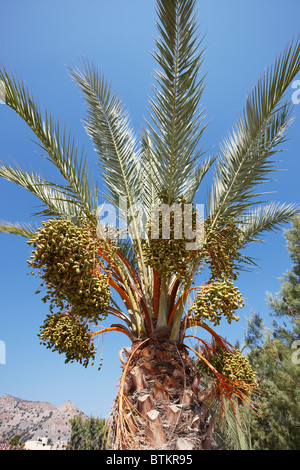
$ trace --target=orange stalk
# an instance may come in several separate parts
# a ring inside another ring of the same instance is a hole
[[[119,294],[124,301],[129,305],[132,310],[133,310],[133,308],[128,295],[127,294],[110,276],[108,279],[108,281],[109,285],[115,289]]]
[[[117,254],[123,262],[128,269],[130,273],[131,273],[134,280],[137,285],[140,285],[140,282],[138,277],[132,265],[131,264],[123,254],[118,251],[117,250]]]
[[[221,374],[212,366],[210,362],[206,359],[202,355],[192,348],[185,344],[185,348],[186,347],[195,353],[200,359],[204,361],[217,377],[221,376],[223,374]]]
[[[251,389],[252,393],[255,391],[253,387],[241,384],[238,380],[234,380],[229,378],[225,376],[221,373],[217,371],[207,359],[198,352],[192,348],[185,344],[185,346],[192,351],[202,360],[206,363],[208,367],[212,370],[215,375],[217,379],[217,384],[212,391],[211,395],[219,396],[222,405],[221,410],[223,413],[223,398],[224,394],[230,401],[234,413],[234,405],[232,401],[232,397],[235,397],[240,400],[244,403],[254,407],[254,403],[252,399],[247,395]]]
[[[125,321],[128,326],[131,327],[131,322],[129,318],[120,310],[113,308],[115,307],[109,306],[108,313],[115,316],[124,321]]]
[[[180,282],[178,278],[174,277],[176,278],[173,281],[171,287],[170,285],[170,290],[168,303],[169,307],[168,316],[169,317],[176,298],[177,293]]]
[[[187,335],[183,338],[193,338],[200,342],[204,345],[207,350],[212,351],[213,351],[213,348],[208,345],[208,342],[200,338],[195,335]]]
[[[119,271],[117,266],[116,263],[113,262],[113,259],[111,259],[103,253],[103,250],[98,249],[98,255],[112,267],[115,272],[117,277],[120,278]],[[101,268],[106,272],[104,267]],[[106,274],[108,274],[107,272]]]
[[[132,336],[127,329],[124,329],[120,327],[109,327],[98,331],[91,334],[92,337],[96,335],[102,334],[109,331],[118,331],[123,333],[130,338],[131,341],[133,339]]]
[[[230,347],[230,348],[234,350],[234,347],[227,341],[219,335],[211,328],[207,325],[205,323],[201,322],[200,326],[211,334],[216,340],[218,342],[224,345],[224,346],[226,345]]]
[[[172,324],[173,318],[178,307],[181,302],[188,294],[194,290],[201,289],[203,290],[209,287],[211,284],[204,285],[202,284],[201,286],[197,286],[186,290],[179,298],[172,310],[170,314],[168,322],[168,326],[171,326]]]
[[[106,261],[107,263],[112,264],[112,260],[107,256],[104,254],[103,250],[99,249],[98,250],[98,255]]]
[[[222,337],[215,332],[212,328],[205,324],[202,320],[194,318],[189,318],[191,319],[186,318],[187,322],[187,324],[186,329],[193,326],[198,326],[206,330],[207,331],[215,338],[216,342],[226,348],[227,347],[232,350],[236,349],[227,341]]]

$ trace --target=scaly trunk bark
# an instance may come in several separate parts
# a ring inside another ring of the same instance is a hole
[[[209,410],[204,403],[205,395],[199,387],[199,373],[188,354],[184,346],[170,342],[162,337],[160,329],[160,335],[143,342],[133,344],[131,351],[123,365],[123,374],[120,381],[120,389],[116,398],[113,414],[114,449],[125,450],[164,450],[211,450],[215,448],[213,433],[215,425],[215,417],[210,416]]]

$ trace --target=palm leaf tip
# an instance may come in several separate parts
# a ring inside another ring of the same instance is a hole
[[[249,209],[252,204],[260,202],[255,199],[262,194],[255,193],[258,184],[269,181],[269,173],[275,170],[277,162],[272,161],[273,155],[283,150],[279,147],[286,139],[287,131],[292,121],[290,102],[283,103],[284,96],[290,84],[300,70],[300,43],[299,38],[296,43],[292,42],[278,57],[272,65],[263,75],[247,98],[245,107],[236,127],[229,136],[221,145],[221,150],[216,167],[214,183],[210,194],[210,213],[217,225],[219,217],[228,216],[239,216],[244,212]]]
[[[99,73],[95,67],[86,60],[81,60],[81,70],[75,67],[69,67],[69,73],[81,91],[86,105],[87,115],[84,121],[86,130],[93,143],[99,159],[99,164],[103,173],[104,182],[108,191],[107,198],[118,207],[120,197],[126,197],[129,206],[136,203],[140,191],[137,147],[135,138],[130,124],[129,115],[121,99],[116,92],[112,92],[111,86],[103,75]]]
[[[294,204],[274,203],[274,202],[264,206],[260,206],[250,211],[241,218],[241,223],[240,227],[243,233],[243,243],[244,245],[254,241],[262,241],[261,237],[264,233],[278,230],[283,225],[292,221],[300,212],[300,207]]]
[[[23,170],[17,166],[12,167],[3,163],[0,167],[0,176],[8,181],[12,182],[25,189],[38,198],[42,203],[43,210],[40,212],[33,215],[37,216],[44,215],[51,216],[57,216],[64,219],[67,218],[75,220],[87,214],[77,198],[65,193],[64,188],[61,189],[61,186],[49,182],[39,175],[32,171],[30,172]]]
[[[64,179],[65,184],[60,186],[60,191],[64,193],[66,199],[70,197],[77,200],[86,216],[91,219],[93,218],[93,213],[97,206],[97,201],[96,192],[93,183],[89,177],[87,167],[86,154],[84,150],[79,151],[75,140],[70,133],[66,133],[59,124],[54,121],[50,114],[46,110],[43,114],[36,99],[29,91],[26,85],[13,74],[9,74],[3,66],[0,70],[0,80],[5,88],[5,94],[6,104],[20,116],[33,132],[37,139],[35,142],[42,150],[41,155],[55,165]]]
[[[159,0],[157,4],[159,38],[155,40],[156,49],[153,55],[159,66],[159,70],[154,74],[155,82],[153,89],[153,97],[150,101],[151,110],[150,115],[152,124],[148,123],[151,136],[152,146],[157,157],[153,160],[160,177],[161,188],[167,193],[166,202],[172,205],[182,194],[187,180],[192,179],[201,153],[197,148],[205,127],[203,114],[204,110],[199,105],[204,87],[204,77],[199,78],[199,72],[203,59],[203,53],[200,49],[200,41],[196,30],[195,11],[195,1],[178,0],[171,2]]]
[[[6,233],[13,234],[25,237],[26,238],[31,238],[33,234],[37,231],[38,227],[27,223],[15,223],[15,224],[8,222],[0,222],[0,233]]]

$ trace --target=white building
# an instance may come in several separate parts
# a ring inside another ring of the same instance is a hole
[[[49,439],[45,437],[38,437],[38,439],[36,440],[30,440],[25,442],[25,449],[28,450],[51,450],[51,446],[49,442]]]
[[[54,443],[51,444],[49,439],[46,437],[38,437],[38,439],[36,440],[30,440],[25,442],[25,450],[65,450],[66,448],[67,442],[63,441],[58,441]]]

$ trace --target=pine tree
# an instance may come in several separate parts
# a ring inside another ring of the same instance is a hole
[[[245,339],[245,345],[251,349],[248,358],[253,368],[257,372],[260,394],[257,402],[258,408],[256,413],[251,413],[251,432],[253,448],[263,450],[300,450],[300,362],[298,353],[300,333],[300,322],[299,307],[300,297],[299,284],[300,262],[300,218],[295,218],[292,228],[285,233],[288,244],[288,248],[293,264],[292,269],[284,275],[280,292],[274,297],[270,296],[269,304],[272,309],[272,314],[282,320],[281,324],[274,322],[272,331],[265,329],[263,319],[257,314],[253,314],[248,321],[248,328]]]
[[[67,447],[68,450],[82,450],[81,447],[83,431],[83,426],[82,419],[79,417],[74,417],[70,420],[71,428],[71,433],[70,440]]]
[[[272,310],[273,314],[279,317],[286,317],[296,315],[300,316],[300,218],[296,217],[293,222],[293,225],[291,229],[286,231],[285,235],[287,242],[287,247],[289,251],[291,259],[294,263],[292,269],[287,271],[281,279],[282,284],[280,292],[273,297],[270,293],[269,296],[268,303]]]
[[[25,450],[25,446],[24,445],[21,441],[21,439],[19,435],[15,435],[9,442],[9,450]]]
[[[68,450],[103,450],[108,448],[108,431],[106,421],[102,419],[91,417],[83,421],[81,417],[75,417],[70,420],[71,426],[71,434],[70,441],[68,445]]]

